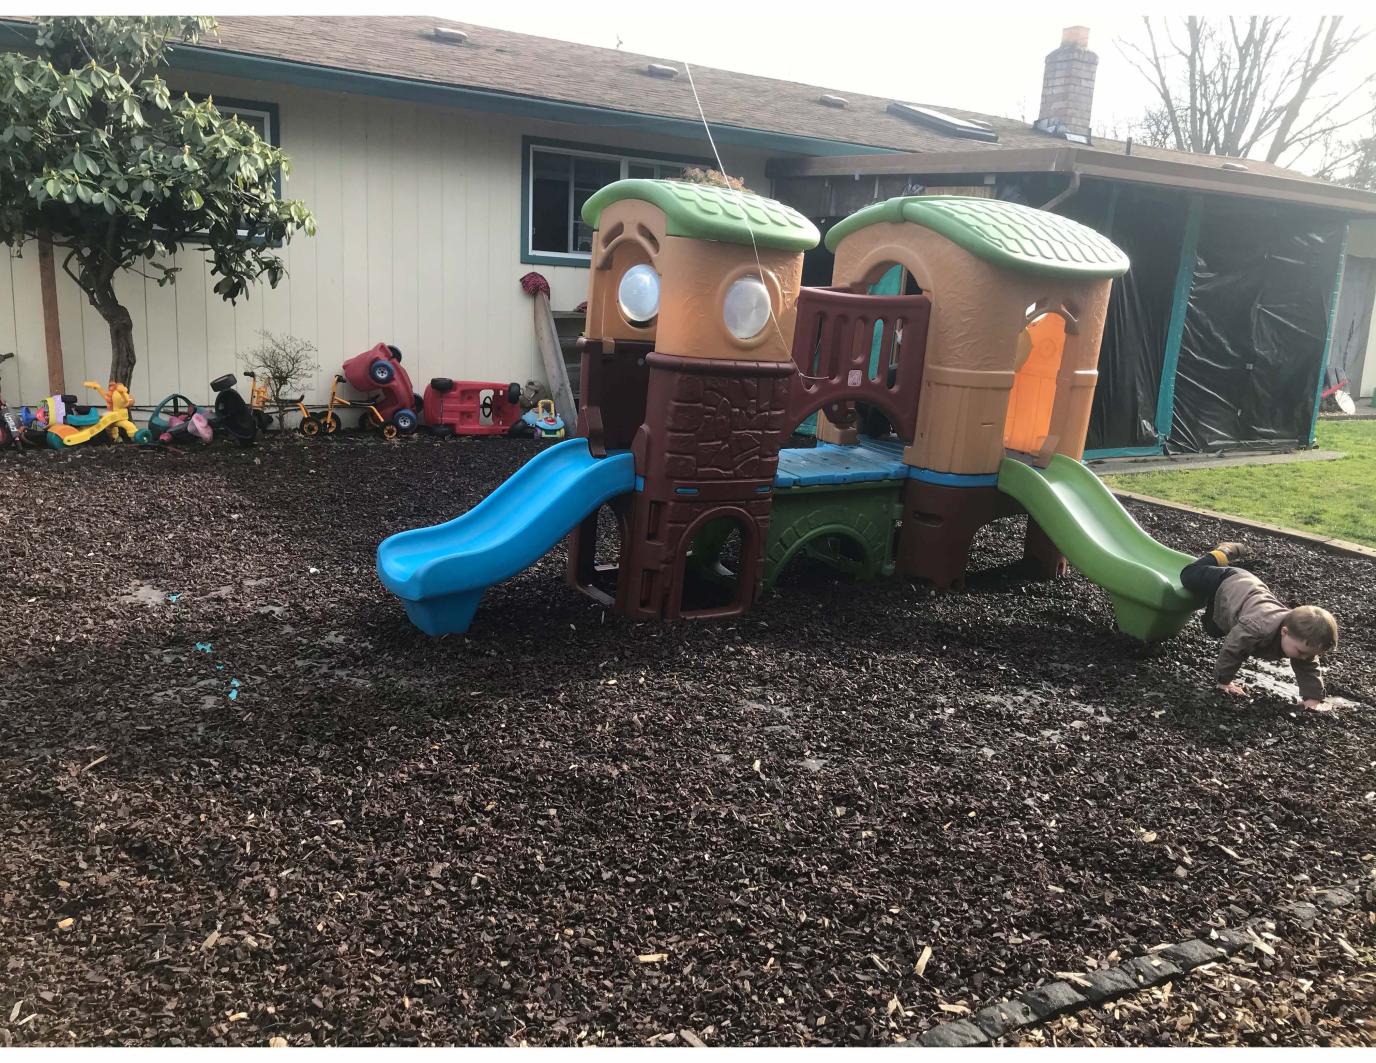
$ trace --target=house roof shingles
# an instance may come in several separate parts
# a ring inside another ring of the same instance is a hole
[[[208,47],[305,64],[588,106],[699,122],[698,108],[681,60],[591,46],[432,17],[398,16],[227,16],[219,19],[219,37],[202,42]],[[1064,139],[1032,128],[1030,122],[983,114],[938,103],[925,104],[958,118],[988,123],[999,136],[996,144],[944,134],[887,110],[893,99],[694,65],[691,74],[706,117],[715,124],[902,152],[976,151],[1065,145]],[[1216,167],[1235,160],[1133,145],[1135,155]],[[1300,180],[1314,180],[1284,167],[1246,159],[1247,170]],[[463,43],[440,40],[433,35],[437,24],[460,29],[469,35]],[[644,73],[651,62],[678,68],[677,78],[658,78]],[[848,103],[844,109],[819,103],[822,94],[841,95]],[[1122,152],[1123,142],[1095,138],[1095,148]]]
[[[682,61],[556,40],[428,16],[282,16],[221,16],[218,37],[205,40],[197,47],[214,52],[230,52],[325,69],[593,107],[608,111],[700,122],[698,110]],[[939,104],[929,105],[955,117],[989,124],[999,136],[994,143],[948,135],[888,111],[892,99],[694,65],[693,82],[711,124],[835,143],[899,153],[959,153],[1068,146],[1064,139],[1035,129],[1029,122]],[[1237,160],[1133,144],[1133,155],[1218,171]],[[1242,160],[1249,173],[1333,188],[1329,183],[1269,162]],[[1096,137],[1092,148],[1102,153],[1124,154],[1124,142]],[[644,73],[651,62],[679,68],[677,78],[657,78]],[[463,43],[435,38],[438,24],[466,32]],[[823,93],[846,99],[844,110],[819,103]],[[28,21],[26,16],[5,16],[9,20]]]

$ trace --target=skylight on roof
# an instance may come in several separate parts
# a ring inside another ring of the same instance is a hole
[[[889,112],[939,132],[960,138],[991,142],[998,142],[998,135],[989,123],[968,119],[963,119],[932,108],[901,102],[893,102],[886,108]]]

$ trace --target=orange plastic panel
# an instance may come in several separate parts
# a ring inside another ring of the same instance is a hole
[[[1009,397],[1003,444],[1009,449],[1031,454],[1039,452],[1050,431],[1057,392],[1057,380],[1065,344],[1065,322],[1059,314],[1047,313],[1030,322],[1018,338],[1017,368]]]

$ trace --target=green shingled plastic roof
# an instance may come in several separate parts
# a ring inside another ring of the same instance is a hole
[[[935,231],[977,257],[1011,270],[1046,275],[1089,277],[1115,277],[1123,274],[1131,267],[1127,255],[1103,235],[1065,217],[1019,204],[986,198],[942,195],[894,198],[860,210],[829,229],[825,245],[832,251],[847,234],[881,222],[909,222]]]
[[[748,192],[671,180],[627,179],[603,187],[585,202],[582,211],[583,222],[597,229],[602,211],[611,204],[625,200],[642,200],[659,207],[666,214],[668,235],[735,244],[751,245],[791,251],[805,251],[818,245],[821,236],[812,222],[795,210],[776,201]]]

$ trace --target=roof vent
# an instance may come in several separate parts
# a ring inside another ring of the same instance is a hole
[[[1239,162],[1231,161],[1226,161],[1222,163],[1222,169],[1237,171],[1248,171],[1249,169],[1246,165]]]
[[[665,79],[671,79],[676,77],[678,73],[678,68],[667,64],[651,63],[645,67],[644,73],[648,76]]]
[[[990,123],[969,119],[959,118],[938,110],[909,103],[893,102],[886,107],[889,112],[946,135],[967,139],[990,142],[998,142],[998,136]]]
[[[447,43],[462,44],[466,42],[468,38],[468,33],[464,31],[454,28],[442,26],[436,26],[433,30],[433,35],[436,39]]]
[[[846,98],[833,94],[824,93],[818,97],[818,102],[823,105],[834,108],[843,109],[848,106],[848,102]]]

